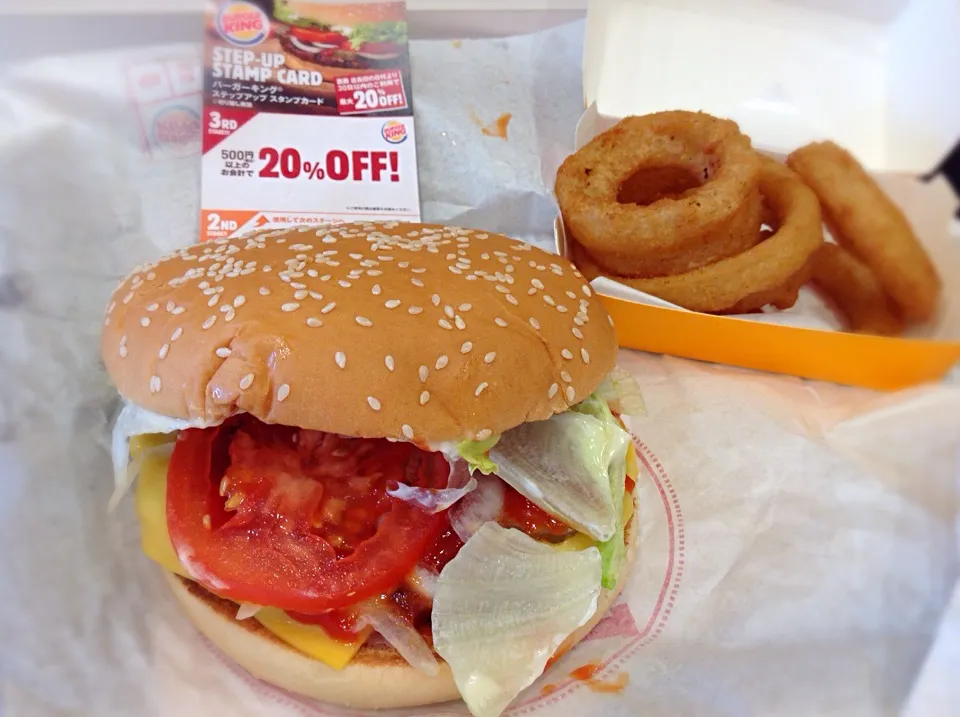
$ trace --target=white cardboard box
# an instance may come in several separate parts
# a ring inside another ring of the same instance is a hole
[[[758,148],[779,153],[818,139],[830,138],[849,148],[870,170],[915,173],[931,170],[960,134],[960,96],[955,87],[960,68],[960,4],[954,0],[590,0],[584,62],[584,87],[587,106],[595,103],[600,120],[676,108],[697,109],[736,120]]]

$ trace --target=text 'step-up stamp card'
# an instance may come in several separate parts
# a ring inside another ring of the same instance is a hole
[[[221,0],[208,4],[205,33],[201,240],[240,235],[260,228],[370,220],[420,220],[420,211],[405,2],[374,2],[334,3],[296,0]]]

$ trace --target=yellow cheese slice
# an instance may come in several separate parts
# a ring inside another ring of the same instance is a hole
[[[169,455],[162,452],[147,453],[148,449],[164,443],[153,436],[137,436],[130,441],[131,454],[135,459],[144,453],[143,462],[136,487],[135,502],[141,528],[141,544],[146,555],[164,568],[184,577],[190,578],[173,549],[166,523],[166,492]],[[296,622],[278,608],[263,608],[254,617],[269,631],[288,644],[335,669],[343,669],[355,655],[371,633],[369,627],[359,633],[355,641],[347,643],[331,638],[321,627]]]
[[[263,608],[256,613],[255,618],[268,630],[286,643],[338,670],[342,669],[352,660],[371,632],[371,628],[364,628],[353,642],[347,643],[331,638],[321,627],[297,622],[291,619],[284,611],[274,608]]]
[[[637,481],[639,474],[639,466],[634,444],[631,442],[628,448],[626,459],[626,475],[635,482]]]

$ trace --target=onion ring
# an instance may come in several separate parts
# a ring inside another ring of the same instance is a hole
[[[761,157],[760,190],[777,230],[770,236],[744,252],[683,274],[671,276],[641,279],[605,274],[587,251],[575,241],[570,243],[573,261],[590,280],[603,275],[623,284],[691,310],[709,313],[748,313],[771,303],[782,309],[794,305],[800,286],[809,278],[809,258],[824,243],[819,206],[815,196],[789,168],[767,157]]]
[[[827,299],[843,317],[847,328],[852,331],[883,335],[899,335],[904,329],[903,321],[897,315],[876,277],[866,265],[839,245],[826,243],[812,256],[812,283],[815,289]]]
[[[918,240],[905,216],[850,153],[832,142],[822,142],[806,145],[790,154],[786,162],[815,193],[820,202],[826,223],[836,241],[868,266],[905,319],[922,322],[931,319],[936,311],[942,284],[930,258]]]
[[[568,157],[558,171],[555,191],[568,234],[585,248],[601,267],[622,276],[646,278],[687,272],[744,251],[756,243],[761,203],[757,188],[761,166],[749,140],[732,121],[697,112],[671,111],[624,119]],[[702,185],[676,196],[665,196],[646,206],[618,202],[619,189],[638,171],[677,166],[704,180]]]

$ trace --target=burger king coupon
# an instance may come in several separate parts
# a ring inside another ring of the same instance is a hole
[[[315,223],[381,219],[420,219],[415,133],[410,94],[410,73],[405,2],[369,2],[335,3],[312,0],[220,0],[208,3],[205,17],[204,98],[202,118],[202,185],[201,240],[240,235],[253,229]],[[176,116],[164,125],[166,133],[176,133],[188,118]]]

